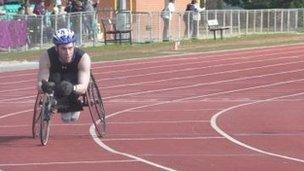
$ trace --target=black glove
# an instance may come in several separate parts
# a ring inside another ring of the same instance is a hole
[[[58,95],[63,96],[69,96],[73,91],[73,84],[67,81],[63,81],[58,85],[57,90]]]
[[[42,83],[41,88],[44,93],[46,93],[51,94],[55,87],[55,83],[51,82],[47,82],[46,80],[42,80]]]

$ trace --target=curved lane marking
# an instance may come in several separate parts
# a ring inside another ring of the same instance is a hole
[[[255,104],[266,102],[271,102],[271,101],[283,98],[292,97],[302,95],[304,95],[304,92],[300,93],[282,96],[270,98],[269,99],[261,100],[256,101],[242,104],[230,107],[223,110],[219,112],[212,116],[210,123],[213,129],[221,135],[230,141],[240,146],[254,151],[260,153],[267,155],[276,157],[288,160],[296,161],[299,162],[304,163],[304,160],[293,157],[288,156],[270,152],[260,149],[256,148],[238,140],[234,138],[227,133],[223,130],[217,125],[217,119],[223,114],[229,111],[242,107]]]
[[[304,79],[298,79],[300,80],[295,80],[282,82],[257,86],[250,87],[246,88],[233,90],[220,92],[208,94],[193,97],[188,97],[174,100],[170,101],[161,102],[132,108],[127,109],[110,114],[105,118],[108,118],[113,117],[117,115],[124,114],[122,113],[133,111],[139,109],[166,104],[183,101],[186,100],[194,99],[211,96],[218,95],[228,94],[231,93],[244,91],[256,89],[282,85],[296,82],[303,81]],[[102,141],[96,134],[94,125],[93,123],[90,127],[89,131],[93,139],[99,146],[108,151],[112,153],[120,155],[134,159],[153,166],[160,168],[164,170],[174,170],[174,169],[166,167],[160,165],[144,159],[138,157],[134,155],[123,152],[118,151],[110,147],[103,142]]]

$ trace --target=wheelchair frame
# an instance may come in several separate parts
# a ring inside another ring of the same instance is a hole
[[[54,105],[52,102],[54,98],[53,93],[49,94],[44,94],[38,93],[36,98],[32,123],[32,134],[33,138],[37,138],[39,133],[41,143],[43,146],[47,145],[49,139],[50,133],[50,124],[52,112]],[[104,137],[106,129],[106,120],[105,115],[106,115],[102,99],[102,98],[96,81],[91,71],[90,76],[90,81],[87,90],[85,94],[81,96],[82,100],[82,107],[88,107],[92,121],[95,127],[96,132],[99,137]]]

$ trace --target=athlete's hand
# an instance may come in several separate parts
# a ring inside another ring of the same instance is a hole
[[[42,80],[42,83],[41,88],[44,93],[48,93],[48,94],[52,93],[53,89],[54,91],[55,83],[51,82],[49,82],[45,81],[47,80]]]
[[[67,81],[63,81],[59,84],[58,89],[58,94],[59,94],[63,96],[69,96],[73,91],[73,84]]]

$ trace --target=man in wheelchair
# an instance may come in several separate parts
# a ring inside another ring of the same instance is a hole
[[[91,61],[89,55],[80,49],[75,47],[75,43],[76,39],[73,31],[69,29],[63,28],[55,32],[53,36],[53,40],[54,46],[48,49],[44,52],[40,58],[39,62],[38,83],[38,91],[41,93],[50,93],[54,90],[54,96],[57,101],[57,105],[56,106],[57,112],[61,113],[61,117],[62,121],[68,123],[79,119],[80,112],[82,109],[82,105],[79,99],[81,95],[86,93],[87,89],[90,79],[90,73]]]

